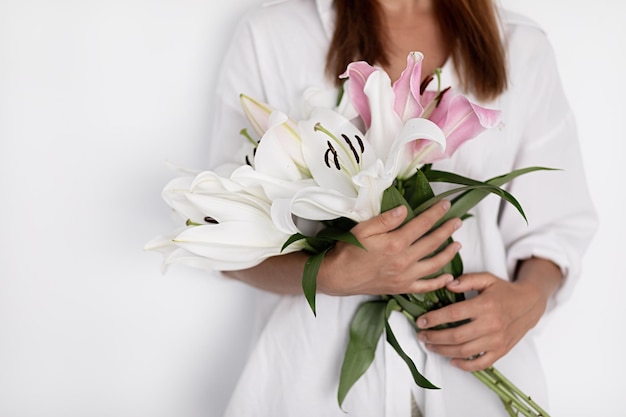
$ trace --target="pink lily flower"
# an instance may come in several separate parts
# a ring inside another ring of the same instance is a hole
[[[426,91],[428,80],[422,81],[422,67],[423,55],[419,52],[411,52],[407,58],[407,66],[397,81],[392,84],[385,71],[362,61],[349,64],[347,70],[341,77],[348,79],[346,89],[351,101],[364,123],[367,129],[374,129],[381,120],[391,120],[388,111],[392,111],[402,124],[413,118],[425,118],[431,120],[441,128],[446,138],[445,150],[427,140],[417,140],[408,144],[406,150],[410,168],[405,173],[426,163],[431,163],[450,156],[466,141],[475,137],[483,131],[498,125],[500,120],[500,112],[480,106],[472,102],[464,95],[448,88],[442,91]],[[385,111],[385,107],[392,110]]]

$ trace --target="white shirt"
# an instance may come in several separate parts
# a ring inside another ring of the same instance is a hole
[[[494,102],[482,104],[502,110],[502,129],[493,129],[464,144],[451,159],[437,163],[437,168],[483,180],[527,166],[555,167],[562,171],[542,171],[518,177],[508,188],[524,207],[528,220],[527,225],[514,208],[495,197],[487,197],[473,211],[473,215],[453,237],[464,245],[461,253],[466,272],[487,271],[509,280],[518,260],[534,256],[550,259],[560,266],[566,277],[563,286],[552,301],[551,308],[568,297],[580,272],[581,258],[596,227],[595,213],[587,191],[573,115],[562,90],[551,46],[540,28],[529,19],[501,10],[503,36],[506,40],[510,83],[509,89]],[[259,292],[259,332],[226,413],[226,417],[281,416],[308,417],[346,417],[337,404],[336,393],[351,317],[365,297],[332,297],[319,294],[317,298],[317,317],[313,316],[303,296],[280,296]],[[254,8],[241,21],[223,62],[223,69],[218,85],[210,159],[212,168],[229,161],[243,163],[247,143],[238,133],[247,124],[239,105],[239,94],[243,93],[266,102],[298,118],[298,105],[306,88],[313,86],[332,88],[332,83],[324,76],[325,57],[333,26],[332,0],[284,0]],[[423,350],[406,318],[392,317],[396,335],[402,346],[431,381],[443,389],[437,391],[425,390],[416,387],[406,366],[388,344],[381,340],[374,363],[350,391],[343,405],[347,415],[356,417],[409,416],[411,390],[426,417],[505,416],[505,412],[499,399],[470,374],[451,367],[444,358]],[[508,354],[496,363],[496,367],[547,409],[546,387],[530,333]],[[458,84],[449,61],[443,69],[443,86]]]

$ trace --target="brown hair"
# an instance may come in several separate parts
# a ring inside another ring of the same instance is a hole
[[[433,5],[436,18],[446,39],[457,74],[463,88],[472,92],[482,99],[495,98],[507,88],[507,76],[504,47],[500,38],[497,16],[492,0],[434,0]],[[344,72],[349,63],[356,60],[363,60],[371,64],[388,65],[388,58],[385,48],[388,41],[378,0],[333,0],[336,11],[336,25],[327,56],[326,70],[329,75],[336,78],[337,84],[341,82],[336,76]]]

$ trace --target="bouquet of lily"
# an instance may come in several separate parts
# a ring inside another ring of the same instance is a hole
[[[431,164],[450,155],[466,141],[499,124],[500,112],[475,105],[464,95],[440,86],[438,73],[436,90],[426,90],[433,76],[421,81],[422,54],[415,52],[407,57],[407,68],[393,85],[385,72],[364,62],[352,62],[342,76],[346,80],[339,99],[331,106],[311,106],[309,117],[298,121],[264,103],[242,94],[241,100],[244,113],[260,139],[255,141],[245,128],[241,133],[253,144],[253,153],[227,176],[208,171],[174,179],[164,189],[163,196],[168,205],[185,220],[185,225],[171,235],[154,238],[145,248],[165,252],[164,264],[183,263],[197,267],[224,271],[253,267],[269,257],[297,251],[310,253],[302,279],[303,292],[314,314],[317,273],[326,253],[339,241],[361,246],[350,230],[354,225],[400,205],[408,207],[407,221],[443,199],[451,199],[451,208],[435,227],[453,217],[467,218],[471,209],[489,194],[495,194],[515,206],[523,217],[524,213],[516,198],[500,187],[520,175],[547,168],[531,167],[511,172],[486,181],[478,181],[449,172],[434,170]],[[395,338],[388,320],[392,312],[399,311],[415,325],[417,318],[428,311],[462,300],[463,296],[443,288],[426,294],[402,294],[382,295],[360,305],[352,321],[339,383],[338,400],[340,406],[351,388],[373,362],[378,341],[384,333],[387,341],[407,364],[417,385],[429,389],[437,389],[417,368]],[[546,412],[495,369],[491,367],[473,374],[499,397],[510,415],[547,416]],[[457,278],[464,272],[459,254],[437,274],[450,273]],[[314,234],[304,233],[297,219],[314,221],[320,226]],[[431,187],[435,181],[455,185],[448,191],[435,195]]]

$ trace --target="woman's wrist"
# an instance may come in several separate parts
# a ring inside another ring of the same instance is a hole
[[[514,278],[514,282],[518,285],[525,288],[532,300],[539,301],[542,308],[541,315],[545,310],[550,300],[561,286],[562,282],[564,278],[560,268],[556,264],[549,260],[536,257],[532,257],[519,262]]]
[[[303,252],[293,252],[285,255],[271,257],[265,260],[260,264],[244,270],[230,271],[224,271],[224,275],[263,290],[279,294],[290,295],[302,294],[302,275],[305,262],[309,256]]]

